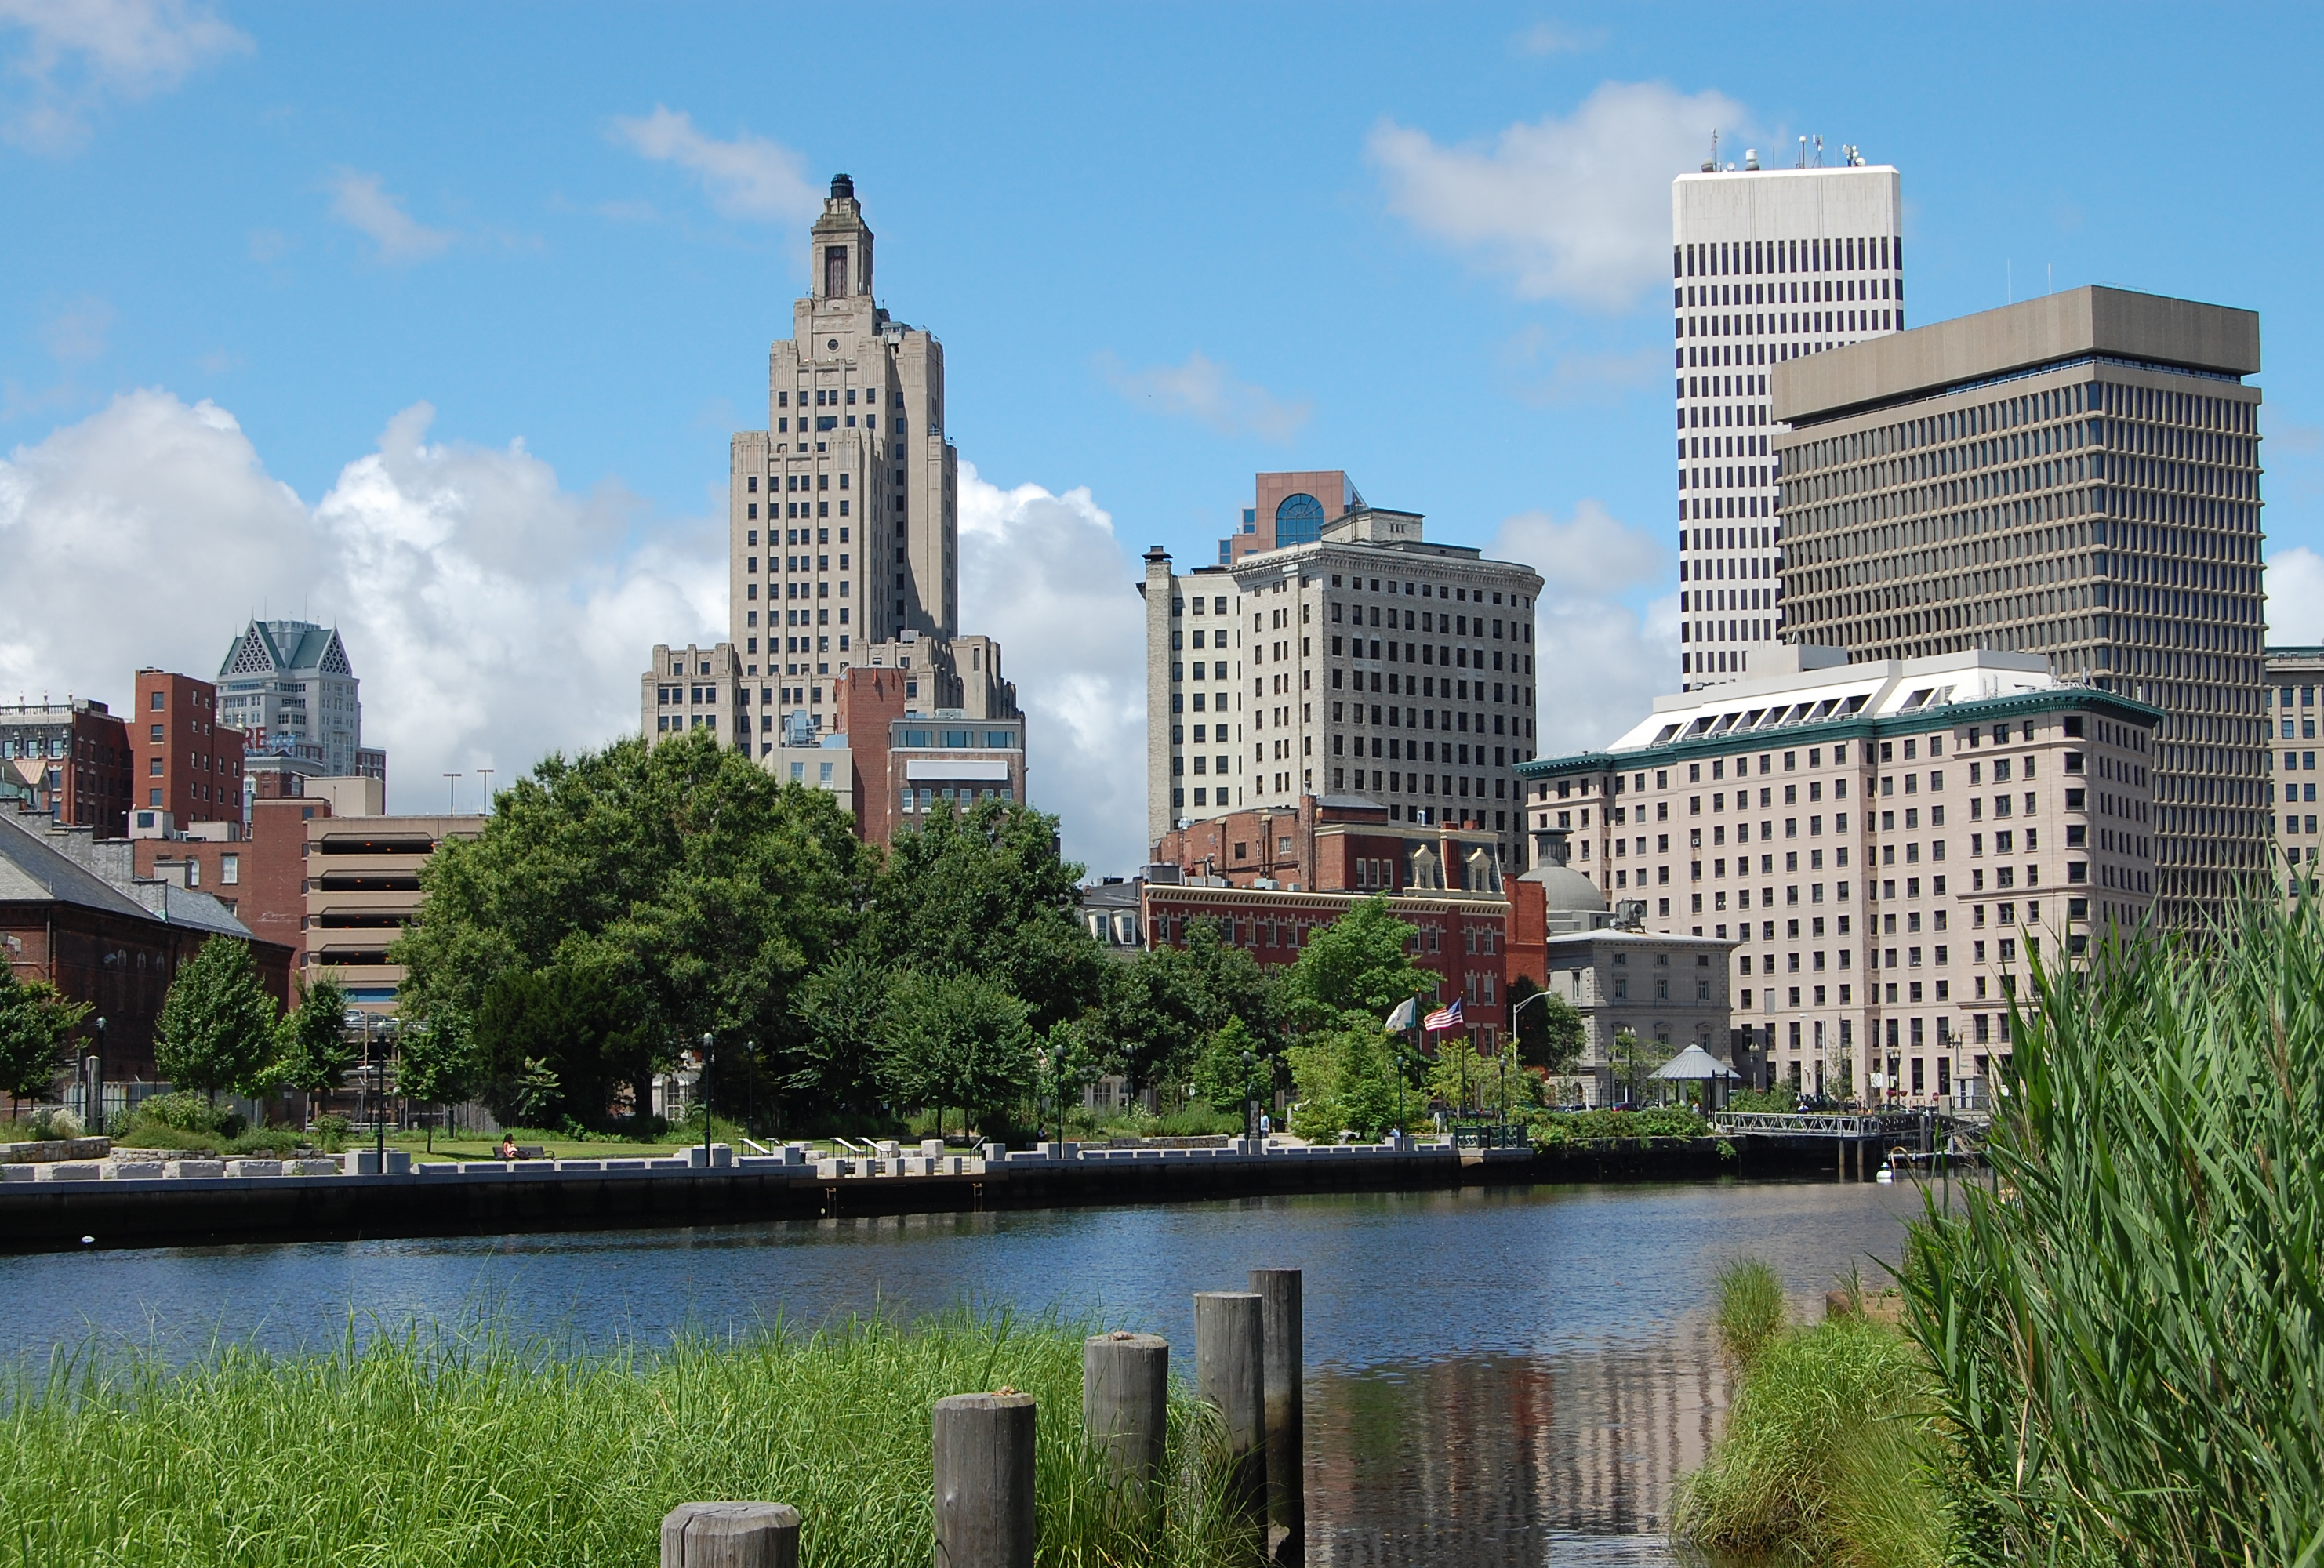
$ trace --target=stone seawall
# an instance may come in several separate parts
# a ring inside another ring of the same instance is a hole
[[[1830,1175],[1825,1160],[1780,1150],[1723,1152],[1716,1140],[1656,1139],[1529,1149],[1460,1150],[1437,1145],[1259,1152],[1176,1150],[1137,1158],[1010,1157],[891,1162],[955,1168],[869,1172],[842,1168],[860,1162],[558,1162],[567,1168],[490,1162],[380,1175],[255,1174],[0,1184],[0,1251],[57,1250],[89,1245],[143,1247],[231,1242],[647,1228],[862,1215],[1170,1203],[1326,1192],[1386,1191],[1607,1180],[1703,1180],[1730,1176]]]

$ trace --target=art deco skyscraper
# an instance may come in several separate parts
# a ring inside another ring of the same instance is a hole
[[[1754,153],[1740,171],[1710,164],[1673,182],[1674,315],[1683,686],[1690,689],[1752,672],[1751,654],[1774,643],[1782,622],[1775,522],[1775,473],[1768,400],[1772,365],[1898,330],[1904,324],[1900,177],[1895,168],[1865,166],[1849,148],[1846,167],[1761,170]]]

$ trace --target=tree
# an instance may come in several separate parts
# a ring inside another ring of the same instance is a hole
[[[1156,948],[1111,968],[1100,1010],[1102,1031],[1114,1048],[1117,1067],[1138,1087],[1186,1081],[1204,1046],[1230,1020],[1239,1020],[1257,1042],[1252,1048],[1270,1057],[1278,1049],[1277,982],[1247,950],[1230,944],[1217,920],[1198,918],[1188,925],[1182,946]]]
[[[1586,1028],[1581,1015],[1568,1001],[1553,991],[1545,992],[1527,977],[1518,976],[1508,984],[1509,1002],[1517,1017],[1517,1052],[1525,1064],[1554,1075],[1570,1073],[1586,1048]],[[1527,1001],[1536,995],[1544,999],[1537,1002]]]
[[[467,1101],[475,1093],[481,1075],[473,1042],[456,1014],[440,1010],[436,1016],[403,1028],[399,1037],[397,1086],[403,1094],[426,1105],[441,1107]],[[428,1147],[432,1151],[432,1122],[429,1130]]]
[[[310,978],[301,977],[300,1004],[282,1018],[268,1080],[273,1085],[316,1096],[339,1085],[358,1055],[356,1048],[346,1040],[346,993],[330,971],[321,971]]]
[[[961,1106],[967,1122],[977,1113],[1000,1109],[1023,1095],[1033,1081],[1032,1038],[1026,1005],[997,980],[969,973],[936,974],[915,971],[899,977],[891,991],[883,1028],[883,1062],[890,1084],[899,1102],[935,1108],[940,1130],[945,1108]]]
[[[1263,1042],[1238,1018],[1231,1018],[1213,1036],[1199,1056],[1189,1076],[1194,1094],[1217,1110],[1238,1111],[1249,1099],[1263,1094],[1263,1086],[1271,1082],[1272,1064],[1263,1048]],[[1247,1065],[1244,1059],[1246,1052],[1255,1059]]]
[[[1375,1026],[1406,1000],[1435,995],[1438,977],[1412,964],[1407,952],[1417,930],[1390,915],[1384,896],[1361,899],[1337,921],[1314,932],[1280,982],[1284,1011],[1294,1028],[1303,1033],[1340,1028],[1347,1013],[1363,1013]]]
[[[634,1023],[644,1009],[604,968],[559,961],[542,970],[510,969],[489,982],[472,1028],[480,1096],[505,1125],[546,1126],[568,1119],[595,1128],[608,1124],[617,1087],[650,1075],[653,1052]]]
[[[848,949],[822,966],[796,990],[792,1001],[793,1027],[775,1056],[774,1075],[779,1088],[800,1102],[827,1111],[865,1114],[877,1109],[884,1092],[881,1064],[890,977],[887,966],[866,950]]]
[[[43,981],[20,982],[5,960],[0,960],[0,1085],[14,1102],[45,1097],[51,1088],[69,1038],[91,1010],[88,1004],[67,1001],[52,985]]]
[[[158,1070],[176,1085],[202,1090],[213,1104],[221,1088],[251,1096],[263,1092],[275,1047],[279,1009],[260,981],[246,943],[228,936],[211,936],[176,976],[164,997],[157,1028],[155,1056]]]
[[[1614,1080],[1626,1087],[1625,1102],[1632,1105],[1638,1104],[1642,1087],[1662,1065],[1670,1060],[1673,1053],[1665,1043],[1642,1040],[1634,1031],[1626,1028],[1617,1032],[1609,1056]]]
[[[1367,1024],[1351,1017],[1347,1027],[1315,1033],[1287,1051],[1297,1100],[1290,1118],[1293,1131],[1311,1140],[1337,1141],[1340,1132],[1350,1131],[1363,1139],[1376,1139],[1394,1122],[1398,1102],[1393,1058],[1387,1034],[1376,1019]]]
[[[391,954],[408,967],[401,1001],[407,1019],[445,1021],[464,1037],[481,1019],[488,987],[505,972],[565,970],[595,998],[618,999],[623,1037],[619,1073],[639,1104],[646,1104],[651,1074],[673,1061],[676,1044],[706,1034],[756,1040],[778,1055],[793,1026],[795,990],[853,937],[870,897],[877,853],[860,844],[829,792],[779,782],[744,751],[720,748],[708,732],[689,732],[649,748],[640,737],[569,760],[553,755],[500,797],[480,835],[443,844],[421,875],[426,904]],[[567,1067],[559,1091],[571,1102],[585,1097]]]
[[[1077,887],[1084,868],[1059,858],[1057,819],[1020,804],[985,798],[963,812],[938,811],[927,817],[917,830],[897,835],[872,899],[865,933],[872,950],[895,968],[987,976],[1023,1001],[1036,1029],[1077,1016],[1101,999],[1109,963],[1077,916]]]

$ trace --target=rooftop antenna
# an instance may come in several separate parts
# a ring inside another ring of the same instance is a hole
[[[1823,139],[1819,133],[1813,138],[1815,155],[1815,167],[1821,168],[1824,166],[1824,143]]]
[[[1702,166],[1702,171],[1705,172],[1713,172],[1719,170],[1719,131],[1714,127],[1711,139],[1711,154]]]
[[[1807,168],[1807,146],[1808,137],[1803,134],[1798,139],[1800,144],[1796,167],[1802,169]]]

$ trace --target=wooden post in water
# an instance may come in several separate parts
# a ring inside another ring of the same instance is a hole
[[[955,1396],[937,1400],[933,1410],[935,1568],[1033,1568],[1036,1544],[1035,1483],[1036,1403],[1033,1397],[1005,1388],[996,1393]]]
[[[1292,1268],[1255,1268],[1249,1272],[1250,1289],[1261,1297],[1265,1428],[1267,1453],[1268,1511],[1271,1533],[1281,1532],[1271,1544],[1276,1563],[1304,1563],[1304,1319],[1302,1272]]]
[[[757,1501],[683,1503],[664,1517],[660,1528],[660,1568],[798,1568],[801,1517],[789,1506]]]
[[[1147,1510],[1160,1496],[1153,1490],[1164,1459],[1167,1414],[1168,1342],[1159,1336],[1120,1332],[1089,1337],[1084,1346],[1084,1423],[1086,1433],[1110,1460],[1121,1503],[1134,1513]]]
[[[1267,1515],[1267,1473],[1262,1297],[1252,1293],[1211,1292],[1194,1296],[1198,1396],[1220,1409],[1226,1430],[1230,1508],[1235,1517],[1264,1529]]]

